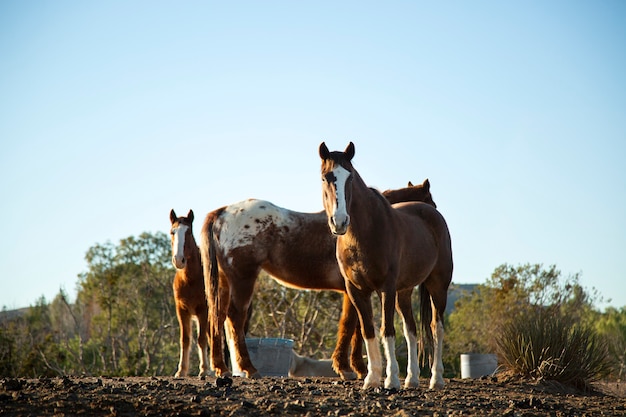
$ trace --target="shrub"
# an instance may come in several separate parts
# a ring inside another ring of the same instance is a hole
[[[570,317],[557,310],[539,308],[515,319],[504,325],[496,340],[499,357],[505,366],[520,375],[540,380],[549,380],[587,390],[591,383],[600,379],[609,374],[612,368],[606,343],[589,328],[577,323]]]

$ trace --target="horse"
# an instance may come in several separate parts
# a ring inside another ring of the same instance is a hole
[[[328,225],[332,234],[337,236],[336,257],[346,285],[347,292],[358,313],[368,358],[368,371],[362,389],[381,386],[382,362],[379,344],[375,336],[371,299],[372,291],[379,295],[382,305],[381,332],[387,364],[384,388],[399,389],[398,365],[395,355],[394,303],[404,293],[410,292],[419,284],[422,335],[432,350],[430,390],[444,387],[442,352],[444,331],[443,317],[447,301],[447,290],[452,279],[453,264],[450,234],[444,218],[433,206],[418,202],[400,203],[393,206],[377,191],[367,186],[351,162],[356,150],[351,141],[344,151],[330,152],[323,141],[319,148],[321,162],[322,195]],[[404,324],[403,329],[409,353],[405,388],[419,386],[419,365],[417,359],[417,330],[414,317],[399,308]]]
[[[325,212],[301,213],[285,209],[263,200],[249,199],[244,201],[220,208],[207,214],[201,232],[201,250],[210,312],[210,316],[218,319],[213,321],[211,357],[212,366],[218,376],[229,376],[230,372],[221,354],[219,329],[228,316],[229,347],[244,375],[253,379],[260,376],[250,360],[241,326],[253,294],[255,284],[259,271],[263,269],[282,285],[299,289],[328,290],[342,292],[344,296],[336,346],[332,356],[333,368],[343,379],[363,378],[367,371],[363,358],[361,333],[358,329],[358,319],[355,310],[345,292],[344,280],[339,270],[335,255],[335,238],[328,233]],[[416,186],[410,185],[403,193],[403,198],[422,201],[434,205],[430,191],[430,182],[426,179],[423,184]],[[406,308],[410,308],[410,293],[409,300],[401,303]]]
[[[294,351],[292,349],[292,356],[290,362],[290,367],[288,372],[288,376],[293,377],[313,377],[317,376],[322,377],[337,377],[337,374],[333,368],[332,360],[326,359],[315,359],[299,355]]]
[[[200,362],[199,376],[205,376],[209,374],[208,347],[208,307],[205,293],[204,278],[199,249],[193,236],[192,225],[194,218],[193,210],[190,210],[186,217],[178,217],[173,209],[170,212],[171,229],[170,233],[171,237],[172,263],[176,269],[176,273],[173,283],[173,288],[176,310],[180,331],[180,354],[176,377],[184,377],[188,375],[189,361],[192,334],[192,321],[196,318],[198,327],[198,351]]]

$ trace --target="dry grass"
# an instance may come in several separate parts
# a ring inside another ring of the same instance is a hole
[[[553,381],[583,389],[591,389],[593,384],[609,374],[612,368],[606,344],[592,330],[573,322],[564,315],[554,311],[540,309],[516,319],[505,325],[497,340],[499,357],[507,368],[520,375],[540,381]]]

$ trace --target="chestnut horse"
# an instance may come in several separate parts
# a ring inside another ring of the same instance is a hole
[[[409,293],[419,284],[422,333],[432,348],[430,389],[444,386],[442,354],[443,336],[443,317],[447,301],[447,290],[451,281],[453,267],[450,235],[444,218],[433,206],[418,202],[402,203],[392,206],[378,191],[368,188],[351,162],[356,150],[351,141],[344,152],[330,152],[323,142],[320,147],[323,201],[330,231],[337,236],[336,256],[345,281],[347,292],[358,313],[368,358],[368,372],[362,388],[380,387],[382,374],[382,360],[379,345],[375,336],[371,299],[372,291],[380,295],[382,306],[381,331],[387,364],[384,386],[388,388],[400,388],[398,365],[395,354],[394,303],[404,293]],[[419,386],[419,365],[417,359],[417,330],[414,318],[400,309],[404,324],[404,331],[409,354],[405,387]]]
[[[170,211],[171,231],[172,262],[176,269],[176,273],[173,283],[173,287],[176,311],[180,329],[180,359],[175,377],[183,377],[188,375],[189,359],[192,335],[192,319],[196,318],[198,327],[198,351],[200,362],[200,371],[199,376],[205,376],[209,374],[208,359],[208,311],[200,253],[193,235],[192,228],[194,217],[193,211],[191,209],[186,217],[177,217],[173,209]]]
[[[221,354],[219,331],[227,315],[231,355],[235,355],[239,367],[247,377],[259,377],[258,373],[250,360],[242,330],[242,322],[252,298],[255,284],[259,272],[262,268],[281,284],[297,289],[332,290],[344,293],[343,309],[339,324],[337,344],[332,357],[334,370],[344,379],[354,379],[356,375],[364,377],[367,369],[363,361],[361,333],[358,329],[358,320],[355,309],[345,294],[345,284],[337,264],[335,253],[335,239],[328,233],[325,212],[303,213],[287,210],[266,201],[250,199],[215,210],[207,215],[201,233],[201,250],[211,318],[218,317],[213,323],[211,354],[212,366],[218,376],[230,374]],[[424,201],[434,206],[430,192],[430,184],[427,179],[422,185],[410,186],[403,190],[400,197],[409,200]],[[411,309],[410,294],[398,303],[406,308]],[[350,354],[350,343],[352,339],[352,349]]]

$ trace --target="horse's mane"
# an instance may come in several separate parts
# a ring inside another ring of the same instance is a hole
[[[375,195],[380,199],[385,202],[386,205],[391,206],[389,202],[386,198],[381,191],[373,187],[368,187],[373,193]]]

